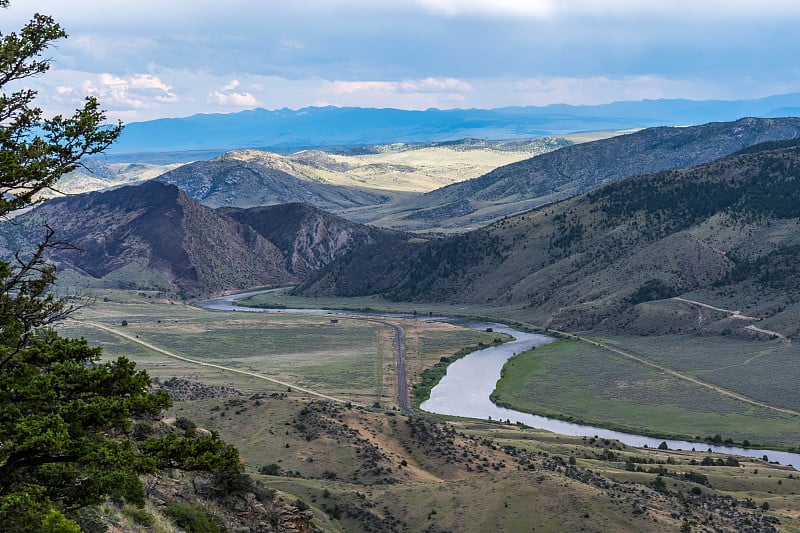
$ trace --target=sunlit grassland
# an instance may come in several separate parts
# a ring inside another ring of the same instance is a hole
[[[753,406],[614,354],[606,350],[575,341],[564,340],[518,355],[507,363],[495,392],[498,401],[515,409],[638,433],[682,437],[691,439],[717,435],[739,442],[747,439],[753,445],[793,448],[797,446],[800,433],[800,417]],[[669,361],[660,361],[667,366]]]
[[[155,377],[164,380],[177,377],[233,387],[246,392],[282,390],[280,386],[216,368],[203,367],[174,359],[129,340],[91,326],[92,322],[100,323],[175,354],[193,360],[251,372],[347,400],[370,405],[375,402],[392,405],[396,397],[395,351],[393,329],[368,317],[351,317],[316,314],[213,312],[189,306],[162,303],[98,301],[93,307],[82,310],[59,328],[68,336],[86,338],[91,344],[103,347],[105,357],[127,356]],[[408,376],[411,380],[442,357],[479,342],[491,342],[495,335],[443,323],[409,319],[390,319],[404,330]]]

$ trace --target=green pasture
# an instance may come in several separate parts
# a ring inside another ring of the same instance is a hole
[[[148,300],[148,294],[135,293],[126,301],[123,294],[109,293],[74,315],[74,319],[58,325],[66,336],[86,338],[91,344],[103,347],[105,357],[127,356],[160,380],[175,377],[224,385],[248,392],[287,390],[284,387],[248,376],[180,361],[91,325],[99,323],[180,356],[194,360],[258,374],[322,393],[365,404],[390,402],[394,400],[395,361],[393,329],[366,317],[349,317],[320,314],[311,315],[279,313],[213,312],[189,306]],[[404,329],[407,371],[411,380],[441,358],[455,353],[466,346],[492,342],[498,335],[440,323],[409,319],[391,319]]]
[[[736,392],[755,400],[779,407],[800,411],[800,395],[798,391],[798,378],[800,374],[800,347],[777,340],[761,340],[719,336],[666,335],[662,336],[635,336],[604,339],[603,342],[643,356],[647,359],[672,369]]]
[[[800,417],[753,406],[648,367],[599,348],[575,341],[563,340],[519,355],[507,363],[494,395],[499,403],[519,410],[638,433],[686,438],[690,439],[718,435],[740,442],[746,439],[753,445],[787,448],[800,446]]]

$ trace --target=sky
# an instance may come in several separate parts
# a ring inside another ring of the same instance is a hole
[[[4,35],[19,30],[36,11],[53,16],[69,33],[45,54],[53,62],[49,72],[26,83],[39,92],[38,104],[47,114],[70,113],[87,94],[97,96],[110,119],[131,122],[206,113],[229,113],[257,107],[273,109],[328,105],[411,109],[486,108],[555,104],[592,105],[616,101],[667,98],[733,100],[800,92],[800,39],[795,38],[800,17],[800,2],[792,0],[452,0],[11,0],[10,8],[0,11],[0,30]]]

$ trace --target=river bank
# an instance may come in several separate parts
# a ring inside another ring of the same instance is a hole
[[[631,446],[656,448],[664,442],[671,449],[704,451],[762,459],[800,467],[800,454],[771,450],[712,445],[706,443],[649,437],[534,415],[499,406],[491,402],[490,397],[500,376],[503,366],[508,359],[519,353],[554,341],[554,337],[517,331],[505,325],[472,323],[468,325],[477,329],[491,327],[494,331],[511,335],[516,340],[473,352],[449,365],[447,372],[438,385],[431,390],[430,398],[421,404],[420,408],[430,413],[476,419],[505,421],[573,436],[594,436],[606,439],[614,439]],[[271,309],[237,306],[235,300],[265,292],[255,291],[250,293],[231,295],[198,302],[198,306],[209,310],[255,312],[353,314],[353,312],[327,309]],[[388,315],[407,319],[408,315]],[[434,317],[440,321],[444,317]]]

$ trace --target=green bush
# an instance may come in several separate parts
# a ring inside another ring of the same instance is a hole
[[[170,503],[163,512],[179,527],[183,529],[188,533],[221,533],[227,530],[219,518],[201,507],[179,502]]]
[[[260,474],[267,475],[277,476],[281,474],[280,466],[274,463],[270,464],[264,465],[260,467],[259,472]]]
[[[123,514],[128,517],[140,526],[151,527],[155,524],[155,519],[147,510],[131,505],[126,505],[123,509]]]

